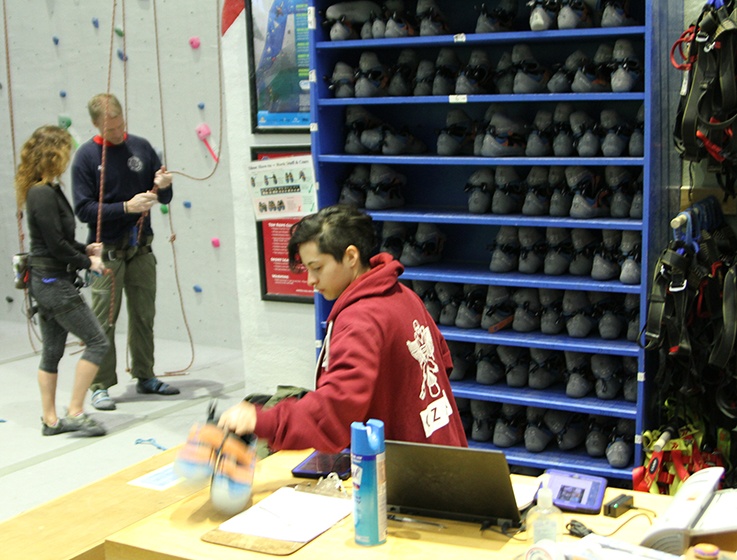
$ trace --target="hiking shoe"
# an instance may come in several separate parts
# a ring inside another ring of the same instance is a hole
[[[226,438],[225,432],[212,423],[201,424],[195,423],[190,429],[185,443],[175,458],[174,467],[175,472],[186,479],[194,481],[204,481],[211,477],[217,455]]]
[[[475,375],[475,365],[474,344],[456,341],[448,341],[448,345],[451,355],[453,366],[449,379],[452,380],[461,380],[469,376]]]
[[[419,62],[417,52],[412,49],[403,49],[400,53],[396,63],[391,69],[391,78],[387,90],[388,95],[393,96],[409,96],[413,94],[413,86],[416,75]]]
[[[58,418],[56,423],[54,426],[50,426],[44,422],[42,417],[42,436],[50,436],[76,431],[79,429],[77,424],[67,422],[65,418]]]
[[[520,253],[518,267],[519,272],[530,274],[536,273],[542,269],[545,255],[547,251],[547,247],[544,235],[539,228],[520,226],[518,230],[518,234],[520,245]]]
[[[501,286],[489,286],[486,299],[483,315],[481,321],[481,327],[492,332],[501,330],[512,323],[515,309],[515,305],[511,299],[511,293],[508,288]]]
[[[116,410],[116,405],[113,399],[108,395],[108,390],[104,389],[100,389],[94,391],[91,397],[91,405],[96,409],[105,411]]]
[[[542,166],[533,166],[528,173],[525,181],[527,189],[521,211],[523,215],[538,216],[549,214],[552,191],[549,181],[549,168]]]
[[[473,422],[471,434],[471,439],[475,441],[489,441],[492,437],[495,423],[499,413],[500,407],[499,403],[473,399],[470,402],[471,413],[473,418]]]
[[[77,433],[83,437],[96,437],[105,435],[107,433],[105,428],[95,420],[83,413],[76,416],[70,416],[68,415],[63,419],[68,429],[67,431],[72,431]]]
[[[490,267],[490,272],[507,272],[516,271],[518,267],[519,252],[520,248],[517,228],[514,226],[500,226],[493,245]]]
[[[559,290],[544,288],[538,290],[541,308],[540,331],[544,334],[560,334],[565,328],[565,321],[563,320],[562,309],[563,292]]]
[[[636,20],[630,16],[629,9],[629,0],[605,0],[600,23],[601,27],[619,27],[637,25]]]
[[[508,116],[501,111],[495,111],[491,117],[483,141],[481,149],[481,155],[487,157],[505,157],[522,156],[525,152],[527,134],[525,124]]]
[[[642,104],[636,116],[635,126],[630,137],[628,149],[630,157],[642,157],[644,154],[644,123],[645,119],[644,108],[644,104]]]
[[[588,57],[582,51],[578,50],[568,56],[563,64],[557,69],[548,82],[547,88],[550,93],[564,93],[571,92],[571,86],[577,69],[589,62]]]
[[[419,61],[414,81],[413,94],[415,96],[428,96],[432,95],[432,89],[435,73],[435,65],[433,61],[425,59]]]
[[[633,90],[639,83],[643,74],[643,68],[635,54],[634,49],[631,43],[628,39],[618,39],[614,45],[611,64],[613,68],[617,68],[611,73],[611,88],[613,92],[628,92]]]
[[[494,89],[492,65],[488,55],[485,50],[475,49],[471,53],[468,63],[461,69],[456,79],[455,90],[455,94],[483,94],[490,93]]]
[[[492,196],[491,211],[495,214],[515,214],[521,211],[524,199],[524,185],[519,176],[515,168],[511,166],[497,166],[495,174],[495,183],[496,187]]]
[[[418,0],[416,10],[416,18],[420,25],[420,36],[436,36],[450,33],[446,17],[440,10],[435,0]]]
[[[524,438],[525,420],[525,412],[523,406],[505,403],[501,406],[501,414],[494,427],[493,444],[498,447],[511,447],[521,442]]]
[[[555,29],[557,22],[557,15],[560,9],[560,3],[556,0],[533,0],[526,4],[532,7],[529,19],[529,23],[531,31],[541,31]]]
[[[557,15],[557,24],[559,29],[567,29],[588,28],[592,26],[592,15],[591,10],[584,0],[567,0],[561,7]]]
[[[561,275],[567,273],[573,257],[573,248],[570,231],[564,228],[558,228],[548,227],[546,230],[546,243],[547,251],[545,255],[543,267],[544,274],[549,275]]]
[[[476,382],[483,385],[493,385],[505,378],[505,369],[496,352],[496,347],[491,345],[476,343],[476,355],[477,359],[476,368]]]
[[[533,288],[519,288],[513,295],[511,299],[516,305],[512,327],[516,332],[530,332],[539,330],[540,324],[541,308],[537,289]]]
[[[604,136],[601,142],[601,150],[604,157],[619,157],[624,155],[628,147],[631,134],[631,126],[625,122],[615,109],[604,109],[600,115],[600,122],[601,132]]]
[[[225,440],[216,459],[210,489],[210,497],[215,508],[224,513],[233,514],[243,511],[250,498],[256,460],[256,448],[257,438],[253,436],[248,436],[249,441],[230,433]]]
[[[442,253],[446,239],[446,235],[433,224],[423,223],[418,224],[416,232],[412,238],[405,242],[399,261],[406,266],[416,266],[424,264],[438,262],[442,257]]]
[[[592,62],[586,63],[579,67],[574,76],[571,86],[572,91],[578,93],[586,93],[610,91],[611,87],[610,81],[611,75],[610,64],[612,60],[613,46],[605,43],[598,47]]]
[[[516,73],[516,69],[512,60],[512,56],[510,51],[505,51],[502,54],[496,66],[494,74],[495,84],[499,94],[509,94],[513,93],[514,77]]]
[[[463,286],[464,296],[459,307],[455,322],[455,326],[462,328],[478,328],[481,323],[481,319],[484,308],[484,304],[487,293],[487,286],[467,284]]]
[[[619,277],[620,283],[633,285],[640,283],[641,278],[641,237],[638,231],[622,231],[622,239],[620,247],[620,257],[623,261],[621,265],[621,272]]]
[[[437,142],[437,154],[441,156],[455,156],[461,154],[471,154],[473,149],[473,145],[475,134],[475,126],[473,120],[461,109],[451,109],[446,116],[446,126],[440,130]]]
[[[524,94],[540,93],[545,89],[551,75],[550,71],[539,63],[533,56],[529,46],[522,44],[518,44],[513,47],[512,54],[512,59],[517,69],[514,77],[513,86],[513,93]]]
[[[529,157],[543,157],[552,155],[553,123],[553,115],[551,111],[539,110],[536,115],[533,121],[533,127],[527,138],[526,145],[525,155]]]
[[[620,260],[620,245],[622,237],[622,232],[611,230],[602,230],[602,242],[599,248],[595,252],[592,266],[591,277],[596,280],[611,280],[620,276],[621,270],[619,262]]]
[[[336,98],[352,98],[355,94],[355,70],[349,64],[338,61],[335,66],[330,80],[328,89],[331,90]]]
[[[511,387],[523,387],[527,385],[529,368],[529,353],[526,348],[505,346],[497,346],[497,353],[501,361],[505,367],[505,373],[507,385]]]
[[[468,196],[468,209],[470,213],[482,214],[490,210],[495,183],[494,178],[494,171],[490,168],[486,167],[477,170],[470,176],[464,189]]]
[[[476,22],[475,33],[488,33],[495,32],[512,31],[518,8],[518,0],[500,0],[493,9],[489,9],[482,3],[479,16]]]
[[[180,390],[154,377],[147,379],[139,379],[137,383],[136,389],[139,394],[156,394],[169,396],[179,394]]]
[[[435,74],[432,85],[432,95],[452,95],[455,91],[455,84],[462,65],[455,50],[448,48],[441,48],[435,62]]]

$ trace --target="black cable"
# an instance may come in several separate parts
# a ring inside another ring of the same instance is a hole
[[[618,526],[616,529],[608,533],[598,533],[590,529],[585,525],[579,521],[575,520],[571,520],[566,526],[566,528],[572,536],[581,538],[589,534],[593,533],[600,536],[606,537],[610,537],[615,534],[631,521],[636,518],[642,516],[646,517],[652,526],[652,519],[645,513],[636,513]],[[637,509],[636,507],[631,509]]]

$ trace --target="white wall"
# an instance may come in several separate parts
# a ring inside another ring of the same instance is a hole
[[[147,138],[164,156],[168,169],[195,177],[174,176],[175,196],[167,215],[157,210],[152,213],[156,253],[159,265],[156,337],[187,341],[183,307],[195,345],[244,347],[247,391],[264,391],[284,383],[311,386],[314,357],[313,306],[260,301],[255,225],[245,187],[245,167],[252,145],[308,144],[307,136],[257,135],[250,134],[247,51],[243,12],[222,39],[223,85],[220,89],[218,40],[221,2],[190,0],[119,1],[114,16],[111,1],[81,0],[58,2],[51,0],[26,0],[7,3],[5,24],[1,29],[0,93],[0,159],[0,257],[2,282],[0,320],[16,322],[25,330],[21,299],[11,283],[10,259],[19,246],[13,190],[13,172],[23,141],[41,124],[56,123],[60,114],[72,118],[72,131],[81,142],[95,134],[86,111],[86,101],[94,94],[106,90],[110,70],[110,88],[127,106],[128,129]],[[212,128],[211,143],[221,150],[218,166],[194,131],[204,121]],[[28,348],[4,348],[0,343],[0,359],[29,352],[30,342]],[[159,364],[163,370],[185,366],[190,356],[182,356],[182,364]],[[197,36],[202,43],[198,50],[190,47],[189,38]],[[125,64],[116,53],[124,48],[128,58]],[[83,241],[87,227],[79,227],[77,238]],[[176,289],[177,275],[181,284],[182,306]],[[215,236],[221,241],[218,249],[210,243]],[[114,26],[123,29],[124,36],[113,33]],[[71,199],[68,175],[65,188]],[[172,231],[177,235],[173,244],[169,242]],[[109,65],[111,36],[113,48]],[[203,289],[196,294],[194,284]]]

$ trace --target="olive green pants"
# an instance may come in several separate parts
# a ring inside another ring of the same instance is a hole
[[[130,247],[124,250],[112,250],[106,245],[103,252],[104,262],[109,272],[95,279],[91,285],[92,309],[103,327],[111,346],[101,363],[99,371],[89,390],[107,389],[118,382],[116,370],[117,358],[115,343],[115,328],[124,295],[126,302],[128,317],[128,342],[131,360],[131,376],[138,379],[146,379],[154,377],[154,348],[153,331],[155,312],[156,284],[156,258],[148,247],[142,250],[137,247]],[[112,322],[110,322],[110,296],[113,285],[115,290]]]

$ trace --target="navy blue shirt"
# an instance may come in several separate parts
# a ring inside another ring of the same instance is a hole
[[[154,188],[155,173],[161,168],[161,161],[149,142],[144,138],[128,134],[124,142],[118,145],[108,144],[106,148],[105,181],[103,199],[101,242],[121,245],[137,238],[138,232],[134,229],[141,214],[124,212],[123,203],[139,193],[150,191]],[[79,219],[89,225],[88,243],[97,240],[97,224],[99,201],[100,174],[102,155],[102,141],[99,136],[84,143],[76,152],[72,166],[72,179],[74,210]],[[168,204],[173,197],[172,187],[158,191],[158,201],[163,204]],[[143,222],[143,237],[153,235],[148,215]]]

